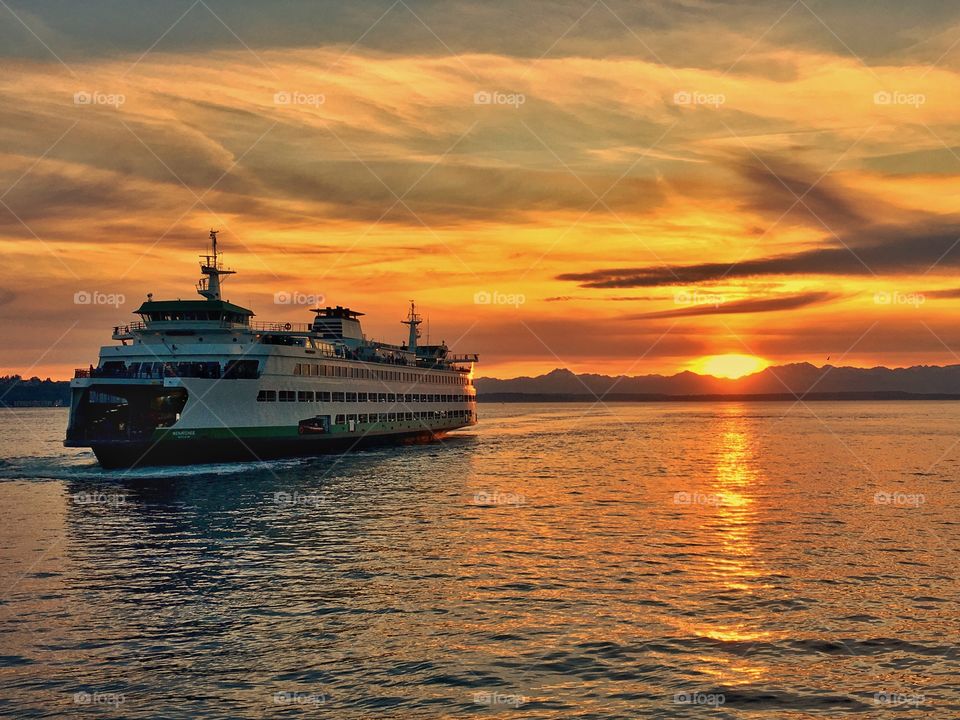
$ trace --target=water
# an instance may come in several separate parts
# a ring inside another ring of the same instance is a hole
[[[139,718],[378,717],[663,718],[960,717],[958,598],[960,405],[947,403],[738,404],[481,405],[481,425],[439,444],[375,450],[346,456],[245,465],[102,471],[89,453],[61,448],[66,411],[54,409],[3,411],[0,418],[0,713],[20,718],[80,715]]]

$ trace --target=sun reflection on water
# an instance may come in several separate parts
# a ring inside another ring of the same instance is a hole
[[[758,493],[765,480],[757,463],[755,440],[742,406],[732,405],[727,408],[716,442],[717,461],[705,487],[708,497],[715,498],[716,504],[700,515],[702,522],[700,531],[714,548],[703,570],[703,580],[706,587],[705,613],[695,622],[681,624],[681,629],[696,636],[725,643],[750,643],[769,639],[773,633],[739,622],[724,622],[724,615],[731,604],[738,605],[771,586],[757,579],[767,574],[757,551],[756,535],[758,531]],[[732,658],[725,653],[703,655],[701,670],[726,684],[752,684],[767,673],[767,668],[743,657]],[[709,607],[719,595],[720,610],[712,613]]]

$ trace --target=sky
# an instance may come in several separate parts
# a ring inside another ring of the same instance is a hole
[[[7,339],[0,349],[0,372],[65,378],[93,361],[115,325],[128,320],[149,291],[157,298],[194,298],[198,256],[214,227],[234,275],[225,284],[225,297],[254,310],[258,320],[309,321],[314,300],[364,311],[367,336],[399,343],[409,300],[429,319],[430,340],[482,356],[476,374],[508,378],[566,367],[578,372],[640,374],[702,369],[712,356],[734,354],[773,363],[904,366],[960,363],[960,194],[960,7],[950,2],[679,1],[639,2],[335,2],[2,0],[0,7],[0,315]]]

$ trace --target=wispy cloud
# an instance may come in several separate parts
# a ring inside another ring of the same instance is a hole
[[[811,305],[827,302],[841,297],[839,293],[819,292],[809,292],[778,297],[737,300],[729,302],[719,302],[713,305],[707,304],[700,304],[668,310],[630,315],[624,319],[635,320],[660,319],[701,316],[773,312],[798,309]]]

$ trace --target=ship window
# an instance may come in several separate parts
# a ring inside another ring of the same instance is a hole
[[[413,419],[413,414],[412,412],[409,412],[405,413],[405,419],[408,420],[408,421]]]
[[[407,403],[413,402],[412,397],[414,397],[410,394],[405,394],[404,397],[404,401]]]
[[[358,394],[357,392],[357,401],[360,402],[367,402],[367,393],[363,392],[359,392]]]
[[[356,423],[357,421],[357,415],[355,414],[350,414],[348,415],[347,416],[347,421]]]
[[[358,417],[358,423],[363,424],[369,423],[368,422],[368,415],[366,414],[359,414]]]
[[[95,391],[91,391],[89,395],[89,402],[92,404],[104,404],[121,406],[129,404],[126,398]]]
[[[345,424],[345,416],[341,414],[335,416],[335,423],[340,425]]]
[[[348,392],[345,394],[345,398],[346,402],[357,402],[357,393],[355,392]]]
[[[378,402],[385,403],[387,402],[387,394],[383,393],[379,393],[378,396]]]
[[[332,392],[332,402],[344,402],[344,392]]]
[[[302,367],[301,363],[296,363],[293,374],[296,376],[300,376],[302,373]]]
[[[369,393],[368,398],[368,402],[376,403],[377,401],[377,394],[375,393]]]
[[[272,402],[276,401],[276,391],[270,390],[259,390],[257,397],[257,402]]]
[[[392,393],[388,393],[388,402],[392,403],[396,402],[396,395]]]
[[[295,391],[281,390],[279,393],[279,402],[294,402],[296,399],[296,395]]]
[[[318,402],[331,402],[331,393],[326,391],[321,392],[317,392],[316,397]]]
[[[232,360],[228,362],[224,371],[224,377],[230,379],[253,379],[258,377],[258,361],[254,360]]]
[[[298,391],[298,402],[314,402],[314,395],[313,391]]]
[[[389,413],[388,416],[389,416],[389,420],[387,421],[395,421],[396,419],[396,413]]]
[[[378,416],[379,422],[387,422],[388,420],[388,415],[385,413],[380,413]]]

